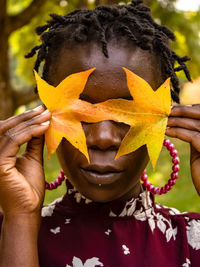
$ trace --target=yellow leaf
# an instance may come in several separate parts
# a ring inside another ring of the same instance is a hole
[[[158,157],[161,150],[164,138],[168,117],[170,113],[171,105],[170,82],[170,78],[168,78],[155,92],[146,81],[129,70],[125,68],[123,68],[126,73],[127,79],[127,83],[130,93],[134,100],[115,99],[109,100],[95,105],[98,110],[104,113],[104,117],[108,117],[117,122],[122,122],[131,126],[130,130],[124,138],[117,153],[116,158],[134,151],[140,147],[146,144],[150,159],[154,168],[155,168]],[[90,122],[90,118],[88,117],[86,122]]]
[[[129,70],[125,68],[122,68],[125,70],[127,78],[127,84],[130,92],[133,98],[133,105],[136,112],[132,113],[133,119],[133,124],[128,134],[122,142],[118,152],[116,158],[131,152],[135,150],[143,145],[147,146],[148,153],[153,166],[155,168],[157,160],[159,156],[162,146],[164,138],[168,117],[170,113],[171,107],[170,80],[169,77],[155,92],[151,87],[146,81]],[[133,127],[133,132],[131,136],[130,132]],[[134,133],[135,130],[138,134],[137,137]],[[131,148],[130,150],[129,145]]]
[[[56,149],[64,136],[69,142],[83,153],[89,161],[88,150],[87,150],[85,134],[82,128],[81,121],[93,123],[105,120],[111,120],[124,123],[130,125],[130,129],[124,138],[117,153],[116,158],[134,151],[146,144],[150,159],[154,168],[156,164],[158,157],[162,147],[168,117],[170,113],[171,102],[170,85],[170,77],[155,91],[151,87],[146,81],[129,70],[125,68],[123,68],[126,73],[128,89],[134,100],[116,99],[109,100],[98,104],[92,104],[78,99],[86,84],[88,77],[95,68],[86,71],[70,75],[59,84],[56,88],[50,85],[39,77],[37,73],[35,72],[40,98],[46,106],[52,113],[52,117],[49,128],[46,134],[46,143],[49,153],[49,157]]]
[[[66,78],[56,87],[50,85],[45,81],[39,77],[36,71],[35,74],[39,96],[42,101],[52,114],[49,128],[45,135],[45,140],[48,150],[48,157],[50,157],[56,150],[63,137],[67,139],[71,144],[82,152],[86,157],[89,162],[89,157],[87,148],[85,135],[80,121],[74,116],[71,108],[78,99],[85,86],[89,76],[95,69],[95,68],[86,71],[70,75]]]

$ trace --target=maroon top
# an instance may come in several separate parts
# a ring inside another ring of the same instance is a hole
[[[107,203],[101,203],[93,202],[83,197],[67,180],[67,194],[42,209],[42,222],[38,242],[39,258],[41,267],[91,267],[99,266],[112,267],[141,267],[145,266],[164,267],[200,267],[200,214],[196,213],[181,213],[175,209],[162,206],[155,203],[153,197],[147,192],[141,193],[138,198],[127,201],[115,201]],[[0,226],[2,221],[2,215],[0,218]]]

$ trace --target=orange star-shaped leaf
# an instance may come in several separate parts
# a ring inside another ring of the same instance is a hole
[[[89,76],[95,69],[95,68],[86,71],[70,75],[66,78],[56,87],[50,85],[45,81],[39,77],[36,71],[35,74],[39,96],[42,101],[52,114],[49,128],[45,135],[45,142],[47,146],[48,150],[48,158],[56,150],[63,137],[67,139],[71,144],[82,152],[86,157],[89,162],[89,159],[85,135],[81,123],[73,114],[71,107],[78,101],[80,95],[84,88]],[[91,104],[88,103],[88,109],[90,108]],[[86,104],[87,107],[87,101]]]
[[[52,117],[49,129],[46,134],[46,144],[49,152],[49,156],[56,150],[63,136],[73,145],[83,153],[89,161],[85,135],[80,121],[89,122],[93,123],[105,120],[111,120],[124,123],[131,126],[130,130],[124,138],[118,151],[116,158],[134,151],[140,147],[146,145],[153,167],[155,167],[159,154],[161,150],[168,118],[170,111],[171,102],[170,89],[170,77],[155,92],[147,82],[126,68],[123,68],[126,73],[128,87],[133,99],[132,101],[121,99],[113,99],[94,105],[78,99],[86,84],[88,77],[95,68],[90,70],[70,75],[55,88],[44,81],[35,72],[40,97],[43,102],[52,113]]]
[[[116,158],[134,151],[143,145],[147,146],[148,153],[153,166],[154,168],[161,150],[164,138],[168,117],[170,113],[171,105],[170,82],[170,78],[168,78],[155,92],[146,81],[129,70],[125,68],[123,68],[126,73],[127,79],[127,83],[130,93],[134,100],[114,99],[110,100],[94,105],[95,107],[101,115],[103,114],[104,119],[110,119],[118,122],[122,122],[131,126],[130,129],[124,138],[117,153]],[[89,115],[83,119],[88,122],[95,122],[96,117],[92,119]],[[80,106],[79,113],[83,112],[82,111]]]

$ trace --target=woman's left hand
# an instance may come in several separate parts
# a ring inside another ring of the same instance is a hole
[[[191,153],[190,157],[191,173],[194,185],[199,195],[200,195],[200,105],[184,106],[181,105],[172,107],[171,113],[168,122],[168,127],[165,134],[171,137],[177,138],[186,142],[190,143]]]

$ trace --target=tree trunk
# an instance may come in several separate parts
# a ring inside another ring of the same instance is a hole
[[[12,92],[10,82],[8,53],[8,38],[4,32],[4,34],[0,33],[0,57],[1,61],[0,68],[0,120],[4,119],[12,115],[14,111],[14,106],[12,96]]]
[[[12,98],[12,92],[10,82],[9,66],[8,51],[8,36],[6,24],[7,23],[6,6],[6,0],[1,0],[0,9],[0,120],[4,119],[12,115],[14,111],[14,108]]]
[[[18,106],[27,104],[34,100],[38,98],[34,93],[32,87],[27,90],[19,91],[15,91],[12,87],[10,81],[9,51],[9,44],[8,42],[9,36],[12,32],[29,23],[31,19],[35,16],[40,8],[44,5],[47,0],[33,0],[27,8],[17,15],[13,16],[7,15],[6,0],[0,0],[0,120],[3,120],[13,115],[14,111]]]

